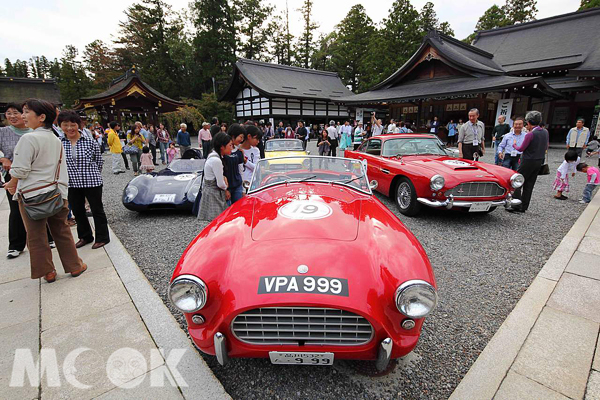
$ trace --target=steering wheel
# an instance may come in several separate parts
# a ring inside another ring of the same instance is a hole
[[[290,176],[286,175],[271,175],[264,179],[263,185],[267,185],[273,183],[281,182],[286,180],[290,180],[292,179]]]

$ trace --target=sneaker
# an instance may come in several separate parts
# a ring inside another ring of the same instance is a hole
[[[587,202],[582,199],[580,199],[579,202],[581,204],[587,204],[590,202]]]
[[[56,245],[54,241],[50,241],[49,244],[50,248],[52,249],[56,248]]]
[[[15,250],[9,250],[7,254],[7,258],[9,259],[13,259],[18,257],[21,253],[21,251]]]

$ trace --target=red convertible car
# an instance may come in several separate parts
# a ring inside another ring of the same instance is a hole
[[[395,200],[400,212],[406,215],[413,216],[419,212],[422,205],[447,209],[458,208],[472,212],[491,212],[501,205],[509,208],[522,203],[519,199],[513,199],[513,192],[524,184],[524,179],[522,175],[506,168],[490,164],[451,157],[441,145],[436,136],[424,134],[393,134],[373,137],[366,141],[355,151],[346,151],[344,157],[352,159],[357,159],[368,163],[368,178],[377,181],[377,191]]]
[[[341,158],[303,156],[280,159],[266,159],[258,162],[247,195],[235,203],[214,220],[191,242],[178,263],[170,282],[169,297],[173,305],[185,315],[190,337],[202,352],[215,355],[222,365],[231,357],[269,358],[275,364],[331,365],[335,359],[375,360],[378,370],[384,370],[391,359],[402,357],[412,351],[418,342],[424,319],[436,307],[437,295],[435,279],[429,260],[418,240],[371,192],[364,163]]]

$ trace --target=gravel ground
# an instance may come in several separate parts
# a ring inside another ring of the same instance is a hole
[[[392,201],[378,194],[378,198],[397,215],[422,243],[433,265],[439,289],[440,301],[437,309],[426,321],[419,344],[413,353],[398,363],[390,374],[380,377],[372,377],[362,372],[364,364],[336,361],[333,368],[274,366],[267,360],[235,359],[223,369],[211,356],[204,357],[232,398],[256,399],[263,398],[366,398],[443,399],[450,395],[585,207],[577,202],[583,190],[585,179],[582,173],[573,178],[568,201],[553,200],[552,184],[556,169],[562,161],[564,150],[550,149],[550,175],[538,177],[530,208],[526,214],[511,214],[500,208],[489,214],[473,214],[425,209],[416,219],[400,215]],[[173,213],[138,214],[127,210],[121,205],[121,193],[133,173],[113,175],[110,170],[110,156],[106,155],[104,203],[111,226],[183,328],[183,317],[167,301],[166,294],[168,283],[178,259],[187,245],[206,226],[190,215]],[[308,146],[315,155],[314,140]]]

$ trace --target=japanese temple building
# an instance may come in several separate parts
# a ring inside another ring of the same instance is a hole
[[[55,80],[51,79],[25,78],[9,77],[0,77],[0,113],[5,113],[7,104],[12,103],[21,103],[30,98],[37,98],[45,100],[57,105],[61,106],[62,102],[59,88]]]
[[[96,95],[79,99],[75,106],[76,110],[88,110],[95,109],[98,114],[103,125],[115,120],[121,124],[125,118],[157,124],[159,114],[174,111],[185,104],[168,97],[157,91],[141,79],[135,65],[122,76],[113,80],[107,90]]]
[[[500,107],[510,117],[524,115],[527,110],[541,110],[552,140],[562,140],[580,116],[586,119],[585,125],[595,128],[600,108],[600,37],[591,27],[600,25],[600,8],[586,10],[478,33],[472,46],[434,31],[430,32],[414,55],[392,75],[365,93],[343,97],[335,100],[358,111],[357,116],[376,109],[387,118],[413,121],[420,131],[426,131],[426,125],[436,115],[444,126],[449,120],[467,119],[468,109],[475,108],[480,109],[480,118],[486,125],[489,136]]]
[[[338,99],[349,96],[354,95],[342,82],[336,73],[301,68],[268,63],[244,59],[240,59],[236,63],[230,84],[226,91],[221,95],[220,100],[232,102],[234,106],[234,117],[237,121],[269,119],[276,125],[280,120],[292,124],[301,119],[308,123],[324,123],[330,119],[341,120],[348,119],[350,115],[348,108],[338,103]]]

